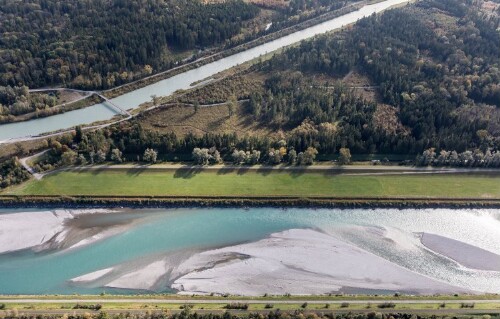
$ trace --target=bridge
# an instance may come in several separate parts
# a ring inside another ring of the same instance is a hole
[[[96,91],[88,91],[75,89],[63,88],[47,88],[45,89],[30,89],[29,92],[31,93],[42,92],[61,91],[65,91],[78,93],[86,95],[87,97],[95,94],[118,111],[120,113],[126,116],[131,117],[131,113],[114,103],[111,100],[100,93]]]

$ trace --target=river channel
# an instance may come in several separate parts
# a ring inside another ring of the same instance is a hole
[[[268,293],[316,294],[335,292],[367,292],[382,293],[407,292],[424,294],[478,292],[500,293],[500,210],[488,209],[357,209],[194,208],[190,209],[45,210],[39,209],[0,209],[0,294],[57,294],[136,293],[141,291],[199,293],[227,293],[249,295]]]

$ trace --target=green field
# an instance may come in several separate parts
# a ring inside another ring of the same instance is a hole
[[[323,172],[294,172],[238,170],[228,171],[180,170],[104,170],[74,171],[67,171],[45,176],[42,180],[32,180],[22,185],[4,192],[5,194],[28,195],[89,195],[142,196],[266,196],[336,197],[419,197],[442,198],[500,198],[500,176],[454,174],[394,175],[348,175]]]

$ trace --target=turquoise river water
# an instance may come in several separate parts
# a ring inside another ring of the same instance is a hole
[[[427,209],[423,210],[367,209],[290,209],[260,208],[245,209],[209,208],[190,209],[125,210],[117,213],[96,215],[93,227],[115,224],[121,220],[136,220],[131,226],[115,235],[72,249],[58,249],[38,252],[28,249],[0,254],[0,294],[56,294],[113,292],[118,293],[131,293],[131,290],[115,290],[107,288],[78,286],[69,282],[69,279],[119,264],[185,250],[204,250],[260,240],[273,233],[294,228],[307,228],[320,229],[341,239],[408,269],[456,286],[474,290],[500,293],[500,272],[471,270],[461,266],[449,259],[429,251],[421,246],[417,234],[423,232],[437,234],[465,242],[500,255],[500,210],[469,210]],[[23,213],[23,219],[30,220],[30,215],[42,211],[25,209],[10,210],[2,209],[0,215],[0,245],[9,245],[9,241],[20,241],[31,229],[27,226],[8,238],[2,237],[2,218],[14,213]],[[167,286],[158,292],[171,292]]]

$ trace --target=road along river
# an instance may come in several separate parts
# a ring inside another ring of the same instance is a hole
[[[83,210],[58,209],[50,210],[32,209],[0,210],[0,294],[59,294],[136,293],[140,291],[191,293],[225,293],[254,296],[263,294],[386,293],[448,294],[481,292],[500,293],[500,209],[332,209],[222,208],[178,209],[105,209]]]
[[[340,28],[345,25],[351,24],[364,17],[407,2],[409,0],[387,0],[375,4],[367,5],[358,10],[277,39],[191,70],[128,93],[110,100],[114,104],[126,110],[136,108],[141,104],[151,100],[151,95],[167,96],[180,89],[189,89],[192,83],[197,82],[225,70],[254,59],[260,56],[320,34]],[[116,109],[105,103],[101,103],[88,107],[48,117],[22,122],[0,125],[0,141],[39,135],[49,132],[70,128],[76,126],[110,119],[119,113]]]

